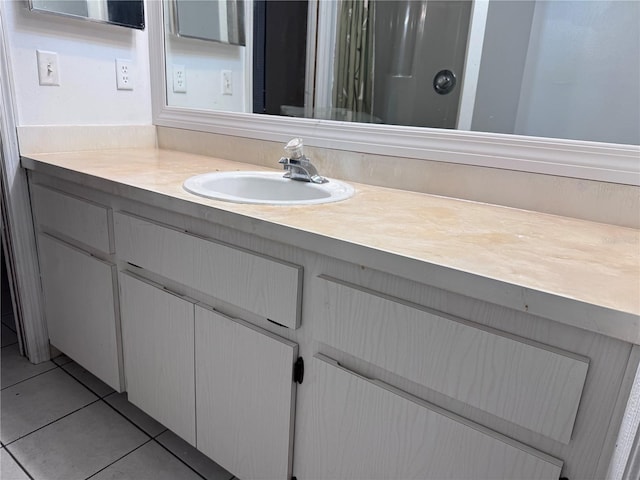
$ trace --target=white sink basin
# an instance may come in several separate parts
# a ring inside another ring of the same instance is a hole
[[[282,205],[300,205],[317,204],[341,201],[351,197],[355,191],[350,185],[334,180],[321,184],[290,180],[283,177],[283,173],[279,172],[212,172],[191,177],[184,182],[183,188],[191,193],[209,198],[226,201],[240,203]]]

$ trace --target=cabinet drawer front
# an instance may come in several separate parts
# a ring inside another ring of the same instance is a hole
[[[297,345],[240,320],[230,318],[210,310],[196,306],[196,322],[197,448],[238,477],[246,480],[255,479],[288,479],[291,475],[293,440],[293,422],[295,386],[292,380],[292,368],[297,355]]]
[[[40,261],[48,330],[51,343],[85,368],[117,391],[122,391],[117,337],[116,308],[114,301],[114,283],[115,267],[61,242],[45,234],[38,234],[38,240]]]
[[[473,323],[458,319],[327,277],[320,277],[315,284],[322,307],[316,329],[316,337],[320,341],[439,392],[526,428],[564,443],[569,443],[588,368],[587,359]]]
[[[50,189],[33,183],[31,189],[32,204],[38,225],[61,233],[86,245],[107,253],[114,253],[110,246],[108,230],[108,209],[104,207]]]
[[[300,267],[213,241],[187,234],[128,215],[117,212],[114,216],[115,233],[118,256],[124,260],[254,313],[291,328],[297,328],[300,314],[302,271]]]
[[[121,271],[119,275],[125,373],[129,401],[137,406],[191,444],[195,446],[195,387],[194,354],[194,304],[186,300]]]
[[[309,382],[310,405],[302,422],[296,446],[296,474],[301,478],[326,479],[436,479],[558,479],[563,462],[392,388],[380,382],[370,380],[352,373],[326,357],[317,354],[313,359],[305,383]]]

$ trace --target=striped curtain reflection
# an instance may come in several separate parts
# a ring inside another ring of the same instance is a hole
[[[333,108],[341,108],[351,112],[372,114],[373,108],[374,62],[374,46],[375,2],[371,0],[342,0],[338,20],[338,33],[336,45],[335,72],[333,95]]]

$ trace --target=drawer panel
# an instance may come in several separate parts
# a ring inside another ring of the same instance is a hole
[[[318,354],[312,360],[304,383],[309,382],[309,407],[296,434],[296,474],[298,478],[347,479],[456,479],[559,479],[562,466],[561,461],[413,397],[381,382],[369,380],[341,367],[331,359]]]
[[[313,289],[321,296],[317,305],[321,305],[315,335],[318,340],[415,382],[533,431],[567,444],[570,440],[588,368],[588,359],[412,304],[324,276],[318,279]]]
[[[61,233],[84,244],[104,252],[113,253],[109,240],[108,227],[108,208],[35,184],[30,184],[32,204],[37,224],[48,230],[53,230]]]
[[[115,266],[104,262],[45,234],[38,234],[40,262],[48,331],[51,343],[67,355],[117,391],[122,391],[120,368],[114,285]]]
[[[299,324],[301,297],[302,267],[185,233],[126,214],[115,212],[114,217],[116,248],[119,258],[200,291],[291,328],[296,328]]]

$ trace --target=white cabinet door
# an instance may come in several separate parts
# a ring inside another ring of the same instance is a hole
[[[114,284],[115,266],[97,259],[86,253],[45,234],[39,234],[38,239],[39,253],[48,329],[51,343],[100,379],[118,391],[122,391],[117,336],[116,307],[114,300]]]
[[[306,480],[355,479],[417,479],[459,480],[464,479],[558,479],[563,462],[549,456],[377,381],[370,380],[346,370],[330,359],[318,354],[311,361],[311,371],[306,375],[305,386],[309,391],[310,402],[305,407],[305,416],[296,435],[296,454],[295,475]]]
[[[292,368],[297,356],[297,345],[243,321],[230,318],[198,305],[196,309],[196,346],[197,448],[242,480],[261,479],[288,479],[291,474],[295,384],[292,377]]]
[[[194,305],[185,299],[121,271],[119,277],[125,375],[129,401],[137,406],[191,444],[195,446],[195,396],[194,373]]]

